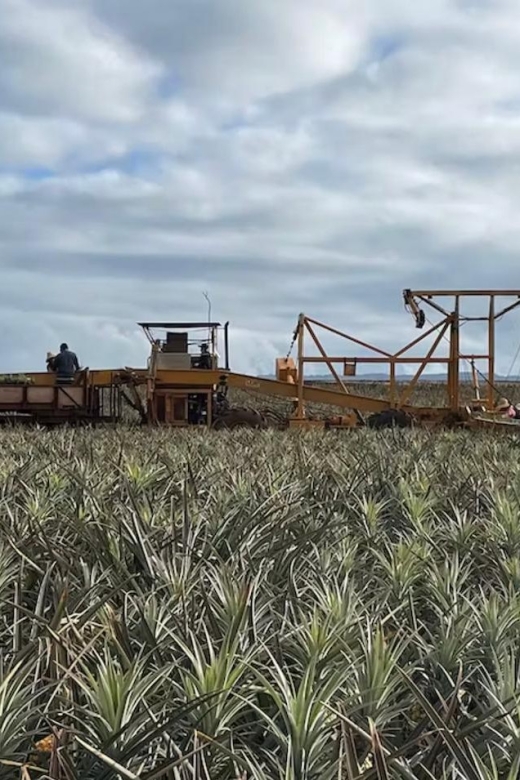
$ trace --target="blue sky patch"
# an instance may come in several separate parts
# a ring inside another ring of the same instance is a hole
[[[46,180],[52,178],[56,175],[56,172],[50,168],[44,167],[28,167],[21,169],[20,173],[24,178],[35,181],[39,181]]]
[[[405,44],[404,36],[397,34],[391,34],[379,36],[374,39],[370,47],[369,60],[372,62],[382,62],[390,58],[402,50]]]

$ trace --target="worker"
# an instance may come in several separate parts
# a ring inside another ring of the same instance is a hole
[[[501,398],[494,410],[502,415],[501,416],[508,419],[520,419],[520,409],[518,405],[513,405],[507,398]]]
[[[198,367],[202,369],[212,369],[212,361],[211,356],[209,350],[208,344],[204,343],[201,346],[200,356],[198,363]]]
[[[75,353],[71,351],[66,343],[62,343],[60,347],[60,352],[56,356],[52,358],[52,369],[57,375],[57,381],[61,384],[67,384],[72,382],[76,371],[80,371],[80,367],[78,359]]]

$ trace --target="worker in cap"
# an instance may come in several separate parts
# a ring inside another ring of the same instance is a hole
[[[509,419],[516,419],[520,418],[520,409],[512,404],[507,398],[501,398],[495,408],[495,412],[501,414],[502,417]]]
[[[198,362],[198,367],[202,369],[212,369],[212,360],[211,355],[209,351],[209,347],[207,343],[203,343],[200,348],[200,356]]]
[[[50,372],[54,372],[54,360],[56,356],[55,353],[49,352],[47,352],[46,361],[47,371]]]
[[[52,369],[57,375],[57,380],[59,384],[69,384],[73,381],[75,373],[80,370],[80,365],[76,354],[70,350],[67,343],[62,343],[60,346],[60,351],[56,356],[52,358]]]

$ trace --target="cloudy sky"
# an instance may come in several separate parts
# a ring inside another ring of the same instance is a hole
[[[397,347],[416,334],[400,300],[402,287],[519,287],[520,103],[520,8],[514,0],[158,0],[0,0],[0,370],[38,370],[47,351],[66,339],[89,366],[143,365],[148,350],[134,323],[147,318],[197,319],[206,317],[205,290],[211,295],[214,318],[232,321],[232,367],[253,372],[270,370],[276,355],[287,351],[293,326],[300,311],[388,347]],[[520,338],[516,324],[503,332],[501,368],[506,370]]]

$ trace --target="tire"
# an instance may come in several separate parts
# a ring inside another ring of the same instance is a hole
[[[266,429],[266,423],[260,414],[252,410],[244,409],[230,409],[224,414],[220,416],[214,421],[213,426],[214,430],[227,430],[239,428]]]
[[[412,425],[412,418],[402,410],[388,409],[370,416],[367,421],[367,427],[377,430],[391,428],[410,428]]]
[[[264,422],[266,427],[282,430],[286,429],[288,426],[288,420],[286,415],[269,408],[265,408],[259,412]]]

